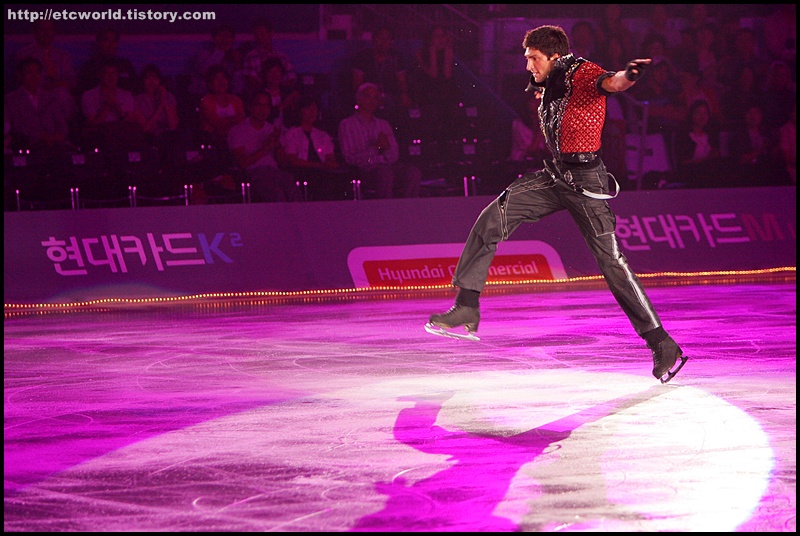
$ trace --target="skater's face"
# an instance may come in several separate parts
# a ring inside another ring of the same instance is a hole
[[[549,57],[537,49],[526,47],[524,56],[527,61],[526,70],[532,74],[537,83],[543,83],[553,69],[554,62],[561,55],[555,54]]]

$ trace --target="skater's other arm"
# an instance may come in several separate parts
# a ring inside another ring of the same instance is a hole
[[[652,60],[649,58],[644,59],[636,59],[628,63],[625,70],[617,71],[613,76],[609,76],[603,79],[601,83],[602,89],[610,93],[620,92],[625,91],[634,85],[637,80],[642,76],[646,66],[650,64]]]

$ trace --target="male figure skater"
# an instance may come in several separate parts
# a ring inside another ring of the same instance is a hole
[[[668,382],[687,361],[680,348],[664,329],[658,316],[638,279],[620,250],[615,233],[616,218],[606,200],[616,196],[609,193],[609,176],[599,154],[608,95],[629,89],[642,75],[651,58],[631,60],[624,71],[610,72],[591,62],[570,53],[568,37],[560,26],[546,25],[527,31],[522,44],[531,78],[526,90],[540,93],[539,111],[543,133],[553,158],[544,162],[544,169],[527,173],[516,180],[481,212],[464,246],[453,277],[453,284],[458,290],[454,306],[444,313],[432,315],[425,329],[431,333],[475,340],[480,317],[479,301],[498,243],[507,239],[522,222],[535,222],[556,211],[567,210],[579,228],[615,298],[637,332],[645,341],[653,356],[653,375],[663,383]],[[448,331],[464,325],[466,334]]]

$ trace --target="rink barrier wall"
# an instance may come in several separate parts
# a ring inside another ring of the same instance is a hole
[[[4,303],[63,303],[110,298],[140,298],[262,291],[292,291],[378,287],[408,288],[448,284],[462,245],[474,221],[493,196],[323,202],[238,204],[8,212],[4,213]],[[609,202],[617,215],[616,231],[620,249],[636,274],[765,269],[796,265],[796,187],[637,191],[625,192]],[[500,243],[490,277],[492,282],[558,279],[594,275],[601,273],[567,212],[558,212],[537,223],[521,225],[508,242]]]

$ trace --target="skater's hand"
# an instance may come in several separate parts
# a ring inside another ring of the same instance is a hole
[[[650,64],[652,60],[649,58],[645,59],[637,59],[629,62],[626,67],[625,74],[625,78],[630,81],[634,81],[638,80],[642,76],[646,66]]]

